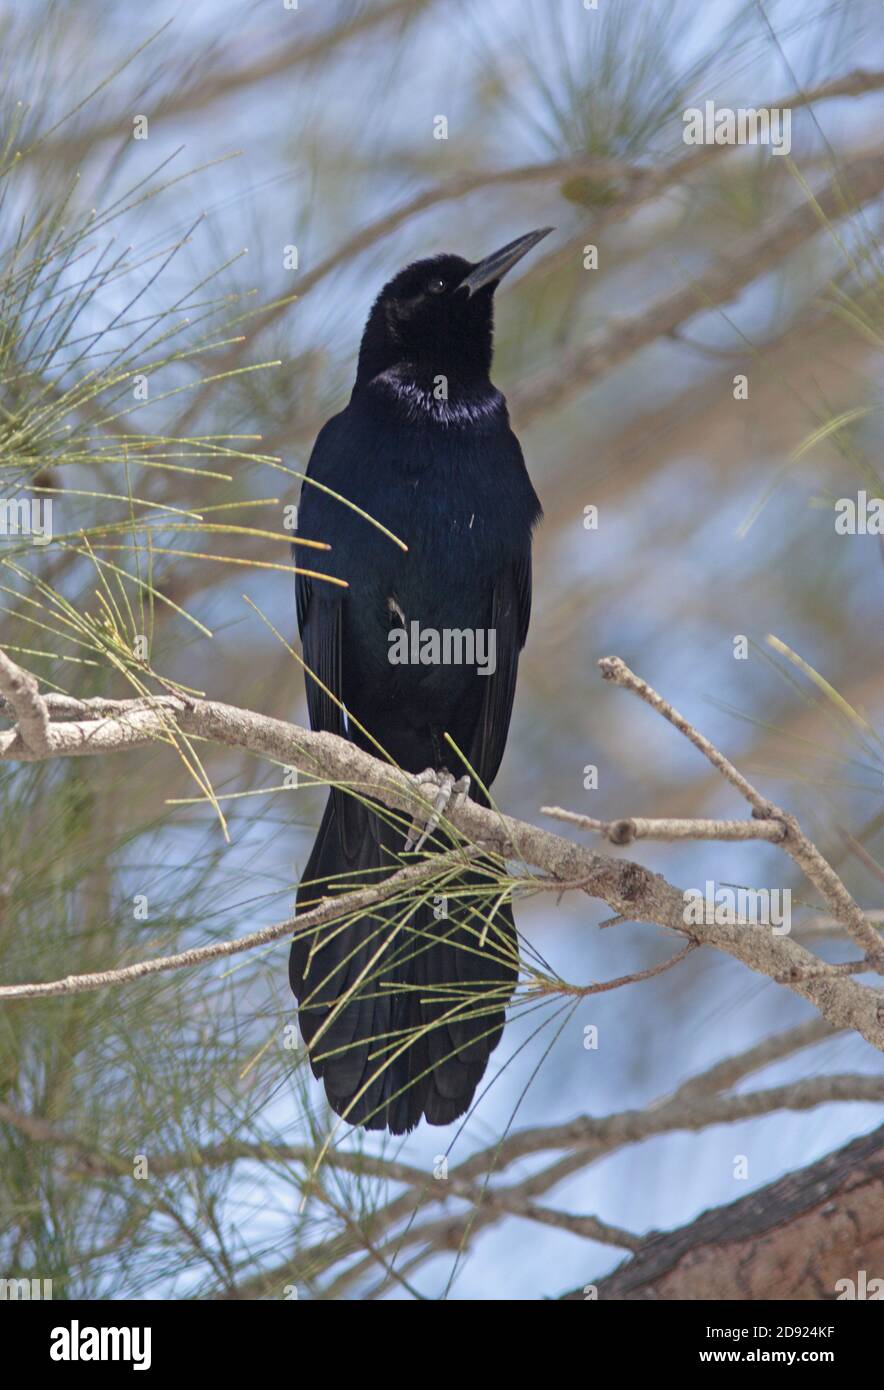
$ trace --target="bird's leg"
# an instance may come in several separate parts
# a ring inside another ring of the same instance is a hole
[[[436,792],[433,806],[429,818],[424,822],[416,815],[408,834],[405,846],[405,852],[419,852],[427,840],[435,831],[448,805],[468,795],[470,784],[470,778],[467,774],[456,780],[444,767],[439,773],[430,767],[417,776],[416,780],[419,785],[429,784]]]

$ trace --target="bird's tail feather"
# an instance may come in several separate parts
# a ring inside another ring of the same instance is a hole
[[[505,1010],[518,976],[516,936],[510,902],[500,903],[491,920],[487,895],[469,895],[469,885],[488,883],[481,871],[464,870],[442,900],[416,902],[416,891],[376,905],[364,914],[306,930],[292,942],[289,967],[291,987],[299,1002],[299,1021],[315,1077],[323,1079],[330,1106],[350,1123],[400,1134],[410,1131],[424,1115],[430,1124],[447,1125],[467,1110],[503,1029]],[[375,885],[397,869],[404,842],[403,829],[354,798],[332,792],[297,895],[301,914],[322,896]]]

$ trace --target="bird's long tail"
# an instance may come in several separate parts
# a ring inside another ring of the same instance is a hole
[[[378,904],[359,918],[348,917],[297,933],[290,953],[289,980],[299,1003],[299,1021],[315,1077],[323,1079],[330,1107],[350,1123],[400,1134],[411,1130],[424,1115],[430,1124],[446,1125],[466,1112],[502,1032],[506,1008],[518,975],[518,953],[511,905],[487,894],[488,877],[472,870],[457,874],[457,883],[418,903],[420,888]],[[298,910],[301,915],[321,897],[376,885],[402,865],[403,829],[350,796],[333,791],[298,891]],[[469,895],[469,885],[487,885],[485,894]]]

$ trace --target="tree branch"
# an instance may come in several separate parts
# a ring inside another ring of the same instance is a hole
[[[604,821],[557,807],[541,806],[541,814],[568,823],[579,829],[600,833],[614,845],[627,845],[638,839],[671,841],[687,839],[694,840],[742,841],[749,840],[782,841],[786,832],[782,822],[775,820],[756,820],[736,821],[732,820],[628,817],[610,821]]]
[[[405,867],[373,887],[321,899],[316,907],[298,916],[231,940],[189,949],[173,955],[155,958],[103,971],[71,976],[48,982],[0,985],[0,1000],[54,997],[87,992],[125,983],[151,975],[194,966],[252,949],[318,926],[330,924],[367,909],[388,898],[431,881],[455,864],[461,864],[473,857],[474,851],[465,846],[447,854],[435,855],[421,863]]]
[[[654,1235],[628,1263],[597,1283],[598,1299],[648,1300],[652,1299],[833,1300],[843,1279],[853,1280],[855,1298],[860,1269],[878,1274],[884,1267],[884,1126],[823,1159],[725,1207],[708,1211],[680,1230]],[[567,1301],[581,1301],[587,1296],[581,1287],[564,1296]]]
[[[565,1126],[539,1127],[513,1133],[462,1161],[443,1181],[396,1159],[333,1147],[323,1152],[322,1163],[344,1172],[405,1185],[407,1189],[370,1218],[370,1233],[373,1240],[427,1204],[443,1204],[452,1198],[467,1200],[482,1211],[463,1217],[430,1220],[414,1228],[405,1245],[421,1246],[415,1265],[439,1248],[458,1248],[480,1230],[509,1214],[567,1227],[576,1233],[632,1248],[638,1239],[590,1217],[559,1213],[537,1205],[535,1199],[574,1173],[623,1146],[682,1129],[691,1131],[786,1109],[800,1111],[836,1101],[882,1100],[884,1080],[875,1077],[826,1075],[745,1096],[727,1097],[717,1095],[760,1068],[835,1035],[817,1018],[766,1040],[689,1078],[675,1093],[642,1111],[627,1111],[601,1118],[583,1117]],[[218,1168],[242,1161],[300,1165],[307,1171],[300,1182],[305,1195],[315,1191],[316,1145],[230,1139],[219,1144],[147,1156],[152,1180],[203,1168]],[[99,1180],[131,1175],[131,1158],[113,1153],[42,1118],[0,1102],[0,1119],[34,1142],[57,1147],[74,1155],[73,1170]],[[258,1297],[293,1278],[311,1279],[365,1248],[358,1229],[309,1248],[283,1264],[225,1292],[228,1297]],[[516,1183],[492,1188],[476,1183],[483,1174],[495,1175],[532,1153],[565,1148],[567,1155]],[[374,1257],[347,1266],[331,1289],[345,1288],[372,1266]],[[394,1238],[384,1248],[392,1257],[399,1246]]]
[[[619,1147],[676,1131],[696,1132],[713,1125],[742,1121],[781,1110],[804,1111],[826,1103],[854,1100],[880,1102],[884,1096],[884,1077],[827,1075],[743,1095],[694,1098],[597,1118],[585,1116],[563,1125],[537,1127],[512,1134],[460,1163],[442,1182],[425,1173],[421,1184],[399,1195],[367,1219],[366,1228],[373,1241],[405,1220],[411,1223],[379,1247],[380,1253],[392,1256],[405,1248],[422,1244],[432,1250],[463,1248],[481,1231],[508,1214],[523,1214],[536,1198]],[[276,1266],[238,1285],[235,1292],[222,1297],[255,1298],[275,1291],[285,1283],[301,1278],[310,1279],[364,1248],[352,1233],[305,1248]],[[496,1170],[530,1154],[564,1148],[567,1154],[539,1171],[506,1186],[477,1188],[467,1182],[485,1171]],[[410,1220],[424,1202],[440,1202],[469,1193],[474,1208],[466,1215],[417,1223]],[[334,1296],[372,1265],[371,1258],[344,1271],[325,1295]]]
[[[614,184],[618,191],[615,200],[597,211],[596,226],[621,219],[693,176],[734,147],[712,143],[661,166],[578,156],[501,169],[467,170],[417,194],[353,234],[297,282],[300,299],[330,273],[434,205],[457,201],[476,191],[531,182],[560,182],[580,178]],[[596,340],[571,359],[559,382],[561,392],[568,396],[662,333],[671,332],[703,307],[694,291],[688,291],[693,307],[677,312],[669,327],[656,328],[647,339],[633,333],[639,322],[621,322],[602,331]],[[771,104],[775,109],[795,109],[833,98],[859,95],[884,88],[884,71],[857,70],[809,92],[792,94]],[[513,405],[524,421],[559,400],[553,373],[513,396]],[[191,401],[175,426],[176,434],[185,434],[214,388],[208,383]],[[237,366],[244,348],[240,347],[226,355],[219,370],[223,373]],[[270,308],[261,320],[262,332],[285,311],[286,304]],[[754,274],[760,274],[770,266],[761,264]],[[593,370],[584,370],[589,360]]]
[[[167,93],[150,112],[151,119],[157,122],[197,111],[258,82],[283,76],[296,67],[313,63],[352,38],[364,36],[367,31],[391,22],[406,22],[428,7],[432,0],[388,0],[385,4],[363,10],[337,24],[306,37],[301,32],[291,43],[278,45],[250,61],[225,67],[218,63],[191,85],[178,84]],[[57,139],[36,142],[31,151],[42,159],[49,157],[58,158],[68,167],[82,159],[89,148],[104,140],[131,133],[118,115]],[[232,57],[240,44],[228,51]]]
[[[697,314],[726,303],[752,282],[776,267],[785,256],[815,235],[828,221],[840,220],[879,195],[884,185],[884,149],[853,157],[815,196],[741,241],[732,252],[720,258],[687,285],[664,296],[630,316],[611,321],[597,331],[581,349],[558,360],[555,367],[535,377],[531,384],[512,395],[513,415],[523,424],[551,407],[567,401],[643,347],[670,333]]]
[[[0,648],[0,693],[9,704],[17,720],[18,738],[37,758],[51,755],[51,742],[49,732],[49,713],[45,702],[39,692],[38,682],[33,675],[19,667]]]
[[[697,944],[715,946],[811,1002],[834,1027],[852,1027],[878,1049],[884,1051],[884,1000],[878,992],[855,983],[786,936],[774,936],[768,927],[740,921],[685,922],[685,895],[680,889],[635,862],[598,854],[552,833],[462,797],[450,808],[443,824],[481,850],[543,869],[549,879],[604,900],[618,918],[668,927]],[[153,701],[119,702],[110,714],[51,723],[51,752],[41,755],[27,745],[18,728],[0,735],[0,760],[35,761],[47,756],[93,756],[170,740],[170,726],[185,734],[258,754],[365,795],[412,816],[427,809],[426,796],[418,780],[333,734],[309,731],[277,719],[217,702],[166,697]],[[815,871],[831,910],[842,923],[847,915],[855,932],[855,914],[864,919],[844,886],[833,892],[829,878],[817,872],[818,851],[808,852],[796,829],[789,844],[801,846],[801,866]],[[772,807],[732,769],[770,819],[781,815],[789,827],[793,821]],[[349,911],[344,895],[330,909],[336,914]],[[46,696],[46,707],[53,714],[59,697]],[[865,923],[876,951],[880,949],[877,934]],[[63,712],[71,713],[70,698],[64,697]],[[840,884],[833,870],[826,866],[831,879]],[[845,914],[844,899],[853,909]],[[44,986],[27,986],[38,993]]]
[[[635,675],[619,657],[602,658],[599,664],[604,678],[638,695],[694,744],[721,773],[747,799],[759,821],[780,821],[785,832],[778,843],[816,887],[834,915],[853,938],[872,964],[880,967],[884,962],[881,936],[868,921],[835,871],[801,829],[797,819],[762,796],[746,778],[713,745],[641,678]]]

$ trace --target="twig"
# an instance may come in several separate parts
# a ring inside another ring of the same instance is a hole
[[[778,843],[817,888],[833,914],[849,933],[868,959],[872,969],[884,968],[884,945],[879,934],[867,920],[838,875],[816,847],[804,834],[796,818],[762,796],[734,765],[646,682],[631,671],[618,656],[601,658],[599,665],[604,678],[636,694],[660,714],[694,744],[751,805],[759,820],[781,822],[786,831]]]
[[[473,852],[468,847],[433,856],[421,863],[403,868],[373,887],[324,898],[310,911],[232,940],[190,949],[170,956],[159,957],[104,971],[67,977],[49,982],[0,985],[0,1000],[58,996],[94,991],[108,986],[122,984],[154,974],[191,967],[268,944],[297,932],[339,920],[435,877],[454,863],[460,863]]]
[[[694,744],[716,768],[744,797],[762,820],[777,818],[776,809],[771,802],[762,796],[723,754],[645,681],[637,675],[616,655],[600,659],[598,663],[604,679],[636,694]]]
[[[732,1088],[747,1076],[802,1049],[836,1037],[837,1033],[822,1018],[813,1018],[806,1022],[786,1031],[772,1035],[740,1053],[726,1058],[683,1083],[669,1100],[681,1101],[715,1094]]]
[[[527,997],[535,998],[544,994],[567,995],[586,997],[603,993],[658,976],[680,963],[697,948],[698,943],[691,941],[674,955],[648,968],[608,980],[585,986],[570,985],[560,980],[553,980],[532,986],[526,991]]]
[[[777,842],[783,839],[786,833],[784,824],[778,820],[731,820],[628,817],[607,822],[557,807],[541,806],[541,814],[571,824],[577,828],[599,833],[615,845],[627,845],[638,839],[651,839],[669,841],[685,839],[731,841],[758,840]]]

